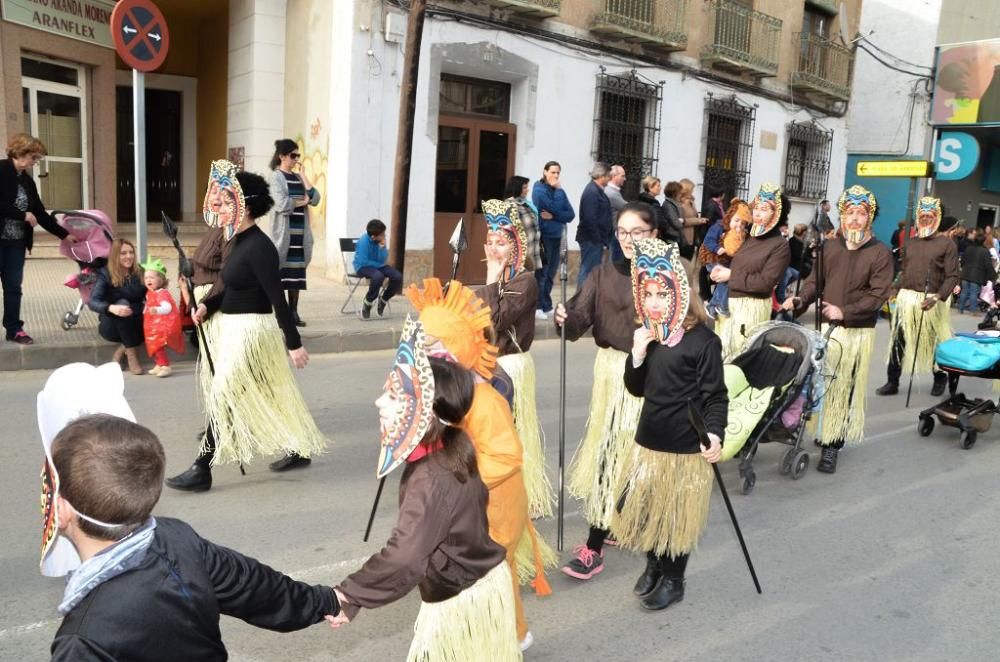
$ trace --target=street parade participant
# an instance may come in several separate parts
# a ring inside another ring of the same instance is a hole
[[[721,443],[727,423],[728,396],[723,376],[721,341],[705,324],[709,319],[699,298],[691,296],[687,272],[675,246],[653,238],[635,241],[631,270],[635,310],[643,325],[635,330],[632,352],[624,367],[624,382],[630,394],[644,400],[641,415],[616,491],[621,500],[611,519],[611,529],[623,548],[647,553],[647,567],[633,587],[643,609],[660,610],[683,599],[685,568],[707,522],[713,476],[711,464],[721,459]],[[689,418],[689,404],[701,412],[712,444],[705,449]]]
[[[587,580],[604,570],[603,547],[606,541],[613,543],[609,529],[612,515],[620,495],[616,492],[628,454],[631,450],[642,404],[641,398],[634,397],[626,389],[620,372],[633,343],[633,333],[636,327],[630,272],[635,240],[657,236],[657,220],[652,208],[643,203],[630,203],[621,210],[617,219],[616,236],[625,256],[620,262],[606,261],[590,273],[582,288],[566,304],[556,306],[554,320],[557,326],[564,325],[567,340],[576,341],[590,328],[598,350],[594,366],[594,379],[588,419],[583,438],[572,460],[567,486],[571,495],[584,501],[582,514],[589,526],[587,541],[573,549],[573,558],[562,568],[562,572],[576,579]]]
[[[96,367],[78,362],[55,370],[38,396],[38,421],[45,454],[42,476],[43,535],[41,573],[50,577],[68,576],[58,611],[64,617],[51,646],[52,661],[65,662],[87,660],[141,660],[153,662],[183,660],[223,661],[228,657],[220,632],[220,615],[233,616],[257,627],[283,632],[303,629],[340,614],[335,591],[327,586],[310,586],[294,580],[249,557],[203,539],[189,525],[177,519],[151,516],[162,491],[165,459],[161,443],[150,430],[136,423],[125,397],[122,372],[112,364]]]
[[[273,472],[309,465],[311,454],[324,451],[326,445],[299,391],[288,363],[289,357],[296,368],[304,368],[309,361],[282,290],[276,248],[255,221],[269,211],[272,202],[265,179],[256,174],[238,171],[235,165],[227,161],[214,161],[212,165],[204,209],[207,224],[224,227],[227,253],[221,273],[222,292],[214,292],[199,304],[193,318],[198,325],[218,312],[223,313],[215,332],[219,339],[211,348],[214,373],[206,395],[207,430],[200,454],[190,469],[166,482],[172,488],[200,492],[211,488],[211,466],[230,462],[249,463],[256,454],[286,453],[286,457],[269,465]]]
[[[775,288],[783,278],[791,259],[788,243],[780,233],[780,227],[786,224],[791,204],[778,185],[764,183],[751,204],[752,222],[748,236],[732,260],[730,267],[716,267],[709,276],[715,283],[728,283],[730,316],[719,318],[716,331],[722,339],[724,359],[731,357],[739,352],[755,327],[770,320],[772,312],[772,296]]]
[[[407,660],[455,662],[480,659],[511,660],[522,659],[516,634],[513,584],[504,548],[490,537],[487,519],[487,501],[490,496],[478,470],[476,452],[466,433],[459,427],[473,403],[474,383],[471,371],[443,358],[429,358],[422,324],[407,317],[393,367],[377,402],[382,440],[376,475],[379,479],[404,464],[399,490],[399,516],[388,543],[336,588],[343,613],[329,620],[334,628],[355,619],[360,608],[372,609],[394,602],[418,586],[422,599]]]
[[[497,362],[513,382],[513,416],[518,435],[524,449],[524,463],[522,469],[529,502],[529,512],[532,518],[552,516],[555,497],[546,474],[542,432],[536,409],[536,376],[534,362],[529,352],[535,335],[535,308],[537,304],[537,281],[532,270],[526,267],[528,246],[526,234],[517,206],[510,201],[488,200],[481,203],[488,228],[485,249],[487,268],[486,286],[477,292],[491,309],[491,320],[499,353]]]
[[[422,291],[413,284],[404,292],[420,315],[419,319],[425,330],[430,356],[445,356],[472,372],[475,383],[472,405],[461,426],[468,435],[476,451],[479,474],[489,491],[487,511],[490,537],[505,548],[507,561],[511,567],[518,638],[523,651],[534,641],[524,618],[518,582],[530,580],[537,595],[549,595],[551,591],[544,574],[545,567],[556,565],[555,553],[541,539],[531,522],[528,511],[528,500],[522,471],[524,454],[507,401],[489,382],[496,365],[497,348],[489,343],[485,334],[490,327],[491,309],[468,288],[453,279],[444,292],[439,279],[424,279]]]
[[[173,297],[167,288],[166,268],[161,259],[152,259],[141,265],[144,270],[144,283],[147,289],[143,319],[145,344],[148,355],[154,359],[155,366],[148,373],[158,377],[168,377],[172,372],[167,347],[180,354],[184,353],[184,343],[182,327],[182,315]]]
[[[890,337],[890,348],[886,384],[875,391],[879,395],[893,395],[898,393],[900,376],[905,368],[918,374],[933,373],[932,395],[938,396],[944,393],[948,375],[942,371],[933,371],[935,345],[952,336],[949,299],[960,280],[961,272],[957,247],[954,241],[938,231],[942,217],[940,200],[932,197],[923,197],[919,200],[916,212],[916,237],[904,242],[902,266],[898,279],[895,310],[892,317]]]
[[[877,211],[875,194],[856,184],[842,193],[838,203],[842,236],[825,240],[817,264],[804,284],[798,296],[787,298],[782,307],[788,311],[803,311],[821,296],[822,310],[818,311],[826,325],[835,324],[825,360],[834,372],[834,378],[827,382],[817,425],[818,442],[823,448],[817,471],[835,474],[840,449],[847,443],[860,443],[864,437],[867,382],[879,310],[890,296],[893,274],[893,259],[889,249],[874,237],[872,228]]]

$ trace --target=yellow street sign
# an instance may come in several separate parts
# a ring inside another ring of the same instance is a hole
[[[933,162],[927,161],[858,161],[856,171],[858,177],[901,177],[920,178],[933,176]]]

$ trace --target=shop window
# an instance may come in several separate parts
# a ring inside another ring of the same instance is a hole
[[[41,61],[25,57],[21,59],[21,73],[22,77],[30,78],[71,85],[79,85],[79,69],[65,66],[47,61]]]
[[[786,127],[788,137],[786,159],[784,189],[787,195],[819,200],[826,197],[828,182],[833,135],[833,131],[824,129],[815,122],[793,122]]]
[[[706,137],[705,158],[703,166],[705,190],[721,189],[727,198],[736,196],[746,200],[749,194],[749,180],[756,111],[756,106],[749,106],[733,96],[716,98],[709,92],[705,105],[706,121]]]
[[[439,107],[440,113],[483,116],[500,119],[505,121],[509,120],[511,88],[507,83],[442,74],[440,86]]]

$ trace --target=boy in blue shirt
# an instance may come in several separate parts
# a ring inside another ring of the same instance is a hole
[[[402,274],[394,268],[386,264],[388,253],[385,234],[386,225],[378,219],[373,219],[366,225],[366,232],[358,240],[353,260],[354,273],[370,280],[369,289],[362,306],[362,318],[370,319],[371,310],[377,299],[377,315],[383,316],[387,302],[402,290]],[[388,278],[388,284],[379,296],[383,284]]]

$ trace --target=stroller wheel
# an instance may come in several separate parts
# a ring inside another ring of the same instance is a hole
[[[977,432],[974,430],[964,430],[961,434],[960,439],[961,447],[966,450],[971,449],[975,445],[977,438]]]
[[[797,480],[802,477],[809,465],[809,455],[804,451],[799,450],[795,455],[791,467],[791,475],[792,479]]]
[[[779,464],[779,471],[781,475],[787,475],[791,473],[795,456],[797,452],[796,448],[793,447],[786,450],[783,454]]]
[[[935,422],[932,416],[928,416],[919,418],[917,429],[920,436],[925,437],[929,436],[933,431],[935,426]]]
[[[741,485],[741,490],[744,495],[748,495],[754,488],[756,480],[756,476],[754,471],[750,469],[743,477]]]
[[[66,312],[63,317],[61,325],[64,330],[69,330],[78,323],[79,317],[72,312]]]

